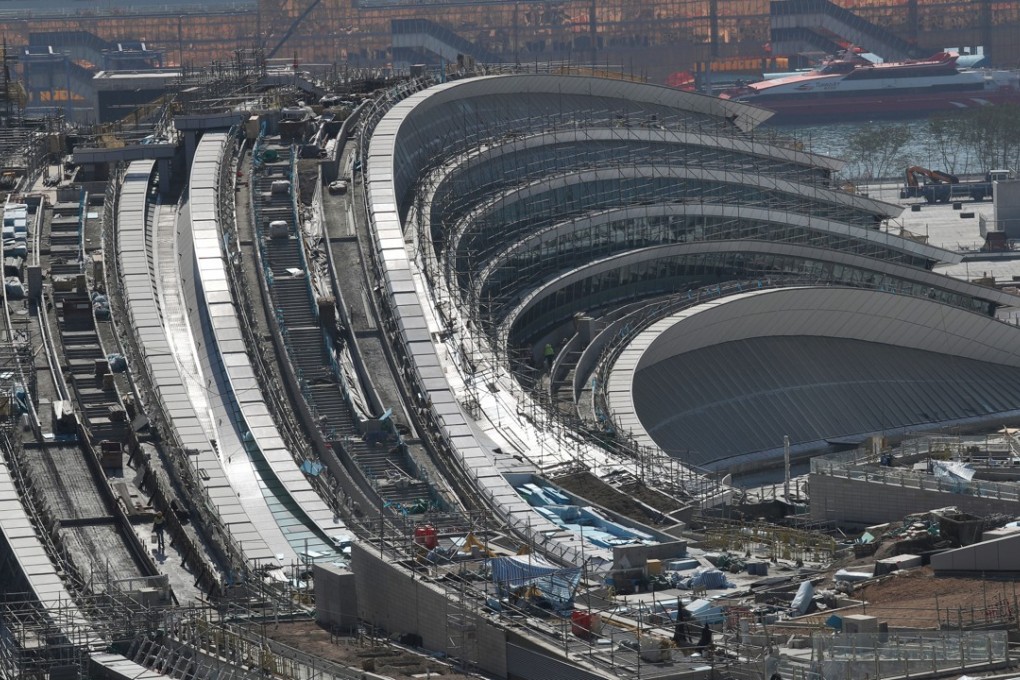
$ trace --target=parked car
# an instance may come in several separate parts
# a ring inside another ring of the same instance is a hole
[[[328,186],[328,192],[335,194],[342,194],[346,192],[348,188],[348,183],[344,180],[337,180],[332,182]]]

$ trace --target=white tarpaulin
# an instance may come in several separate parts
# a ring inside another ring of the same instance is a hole
[[[813,584],[809,581],[803,581],[798,589],[797,593],[792,602],[792,607],[801,614],[806,614],[814,595],[814,589]]]

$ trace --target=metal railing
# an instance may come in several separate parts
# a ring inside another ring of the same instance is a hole
[[[830,456],[811,458],[811,474],[824,475],[858,481],[881,484],[899,488],[958,494],[1010,502],[1020,502],[1020,488],[1014,483],[1003,483],[980,480],[947,479],[901,468],[877,467],[854,467],[848,460],[833,460]]]
[[[985,668],[1008,664],[1010,655],[1006,631],[949,632],[941,631],[911,631],[912,632],[839,634],[834,636],[813,635],[812,659],[807,666],[780,666],[781,675],[792,680],[866,680],[870,678],[906,678],[966,669]]]

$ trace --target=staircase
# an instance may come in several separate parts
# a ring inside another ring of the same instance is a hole
[[[346,451],[384,502],[399,510],[417,507],[431,499],[431,490],[425,481],[419,479],[404,445],[396,435],[383,432],[365,434],[341,388],[338,372],[327,349],[328,339],[317,315],[293,200],[294,187],[288,192],[272,192],[273,182],[289,178],[291,148],[279,147],[280,162],[266,165],[261,173],[255,174],[255,230],[259,240],[273,308],[303,394],[326,441]],[[286,222],[288,235],[271,235],[267,227],[272,222]]]
[[[447,62],[456,63],[459,57],[470,57],[480,63],[500,63],[504,59],[477,46],[448,28],[431,20],[418,18],[419,19],[395,19],[391,21],[391,29],[395,59],[411,59],[406,55],[424,52],[438,57]]]
[[[884,27],[870,22],[828,0],[773,0],[770,5],[771,41],[773,51],[778,54],[792,54],[812,49],[811,45],[800,32],[788,32],[797,29],[813,32],[832,42],[827,36],[836,36],[848,42],[875,53],[890,61],[902,60],[921,56],[916,45],[910,43]]]

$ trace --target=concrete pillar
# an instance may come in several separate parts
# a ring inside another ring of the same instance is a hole
[[[159,193],[164,196],[168,194],[170,190],[171,164],[171,159],[160,159],[157,163],[157,170],[159,178]]]
[[[583,348],[588,346],[596,333],[594,319],[590,316],[584,315],[577,318],[577,331],[580,336],[580,342]]]
[[[314,564],[313,569],[313,580],[316,605],[316,622],[336,630],[353,631],[357,629],[358,621],[358,601],[355,578],[351,571],[332,565]]]
[[[185,132],[185,149],[186,157],[185,155],[186,166],[190,169],[197,146],[197,132],[195,131],[189,130]]]

